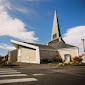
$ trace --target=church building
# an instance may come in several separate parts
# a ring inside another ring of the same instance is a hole
[[[11,57],[13,57],[14,61],[12,59],[12,62],[20,62],[29,63],[33,63],[40,64],[41,60],[46,59],[50,60],[50,61],[56,58],[56,56],[61,56],[61,57],[64,62],[68,62],[72,60],[74,58],[72,57],[78,56],[78,47],[70,45],[65,43],[61,36],[59,25],[56,10],[55,12],[53,26],[51,40],[52,41],[48,42],[48,45],[44,45],[40,44],[32,43],[19,41],[11,40],[11,43],[16,47],[17,51],[16,51],[17,53],[16,54],[18,55],[14,56],[8,56],[10,57],[9,60],[11,63]]]

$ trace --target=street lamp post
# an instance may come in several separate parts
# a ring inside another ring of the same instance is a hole
[[[83,43],[84,55],[85,53],[85,48],[84,43],[84,39],[81,39]]]

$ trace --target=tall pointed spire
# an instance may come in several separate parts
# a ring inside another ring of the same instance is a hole
[[[53,24],[53,27],[52,32],[51,41],[58,39],[60,37],[61,37],[59,25],[57,15],[56,9],[55,11]]]

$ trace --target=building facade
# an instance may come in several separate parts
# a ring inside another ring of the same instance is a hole
[[[19,41],[11,40],[11,43],[16,47],[17,51],[17,56],[15,56],[17,62],[33,63],[41,64],[40,63],[42,59],[45,59],[52,60],[56,58],[56,56],[61,56],[61,58],[62,58],[64,62],[68,62],[72,60],[74,58],[72,57],[78,56],[78,48],[75,46],[70,45],[65,43],[61,36],[59,25],[56,10],[55,12],[53,26],[51,40],[52,41],[48,42],[48,45],[45,45],[33,43],[23,42]],[[13,55],[12,57],[14,57]]]
[[[16,49],[17,50],[10,51],[8,54],[8,61],[12,63],[14,63],[18,60],[17,59],[18,50]]]

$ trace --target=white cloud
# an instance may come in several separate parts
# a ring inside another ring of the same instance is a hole
[[[79,51],[81,55],[83,53],[83,49],[82,40],[80,40],[84,38],[85,40],[85,26],[79,26],[72,28],[68,29],[66,33],[64,34],[63,39],[64,39],[66,43],[79,47]]]
[[[16,47],[12,46],[2,43],[1,45],[0,43],[0,48],[3,49],[10,50],[14,50],[15,48]]]
[[[7,12],[6,8],[10,8],[10,3],[5,0],[2,0],[0,2],[0,36],[11,36],[11,37],[26,41],[30,42],[34,42],[38,40],[38,38],[34,37],[35,33],[34,31],[27,31],[25,27],[25,24],[19,19],[11,17]],[[4,1],[5,1],[8,2],[6,4],[5,3]],[[7,4],[8,3],[8,5],[6,5]]]
[[[16,7],[18,8],[13,8],[16,10],[22,13],[24,13],[24,14],[29,12],[28,9],[24,8],[22,8]]]
[[[0,7],[2,7],[4,9],[11,9],[11,5],[9,1],[10,0],[0,0]]]

